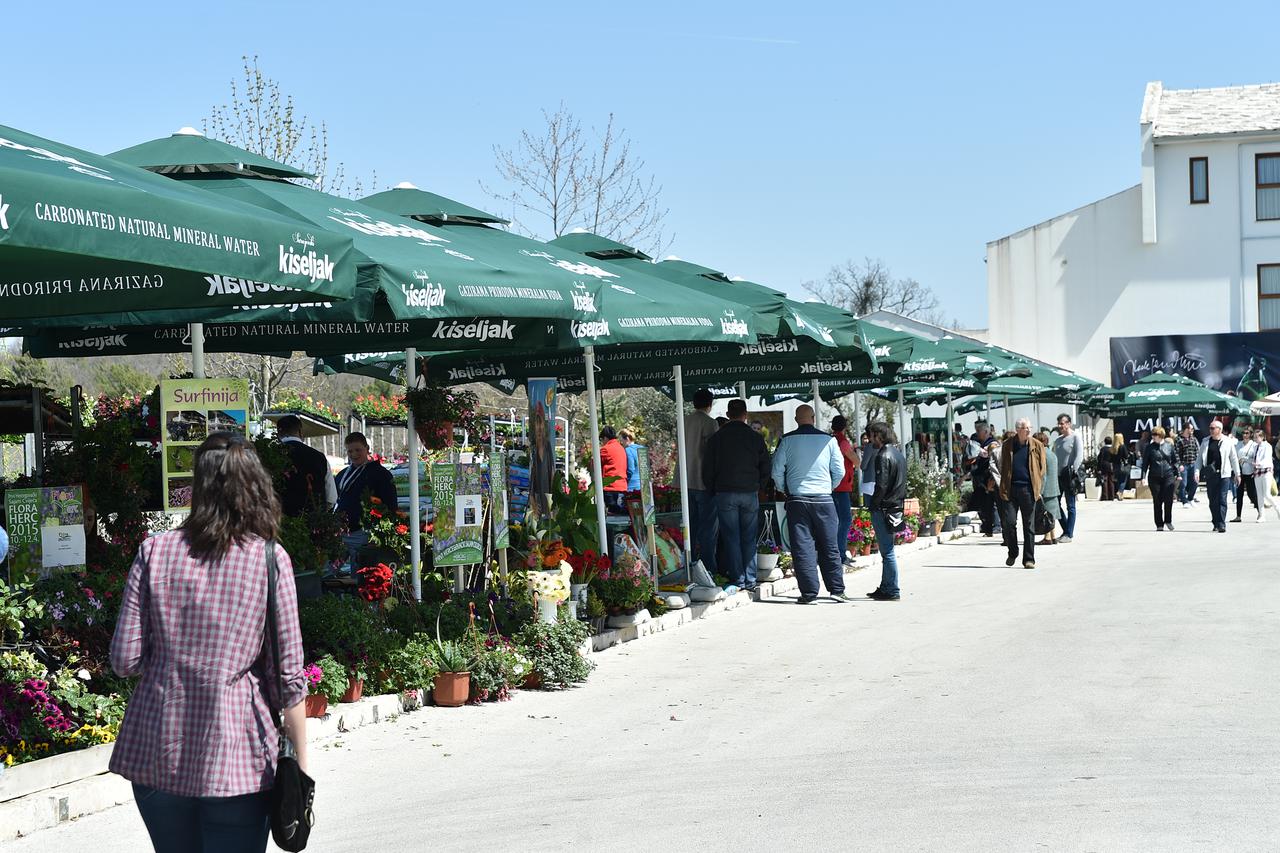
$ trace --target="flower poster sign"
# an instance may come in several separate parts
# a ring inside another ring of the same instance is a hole
[[[656,509],[653,491],[649,452],[648,448],[640,445],[637,449],[637,466],[640,485],[640,494],[644,525],[654,525],[656,521]]]
[[[506,452],[496,450],[491,456],[489,462],[489,484],[493,542],[494,549],[509,547],[509,508],[507,490],[507,467]]]
[[[470,565],[482,562],[484,522],[482,473],[479,464],[440,463],[433,465],[431,470],[432,500],[434,511],[433,538],[433,562],[436,567]]]
[[[11,578],[46,577],[56,570],[84,571],[86,562],[83,494],[80,486],[8,490],[5,497],[6,528],[10,537]]]
[[[162,455],[164,508],[166,512],[188,512],[191,507],[195,449],[212,433],[229,432],[246,436],[249,397],[247,381],[231,379],[190,379],[186,380],[165,380],[161,384]]]

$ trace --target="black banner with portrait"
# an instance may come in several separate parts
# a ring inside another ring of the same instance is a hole
[[[1266,332],[1210,334],[1206,335],[1169,335],[1110,338],[1111,384],[1121,389],[1152,373],[1161,372],[1185,376],[1203,383],[1211,388],[1253,402],[1280,389],[1280,331]],[[1179,416],[1165,415],[1163,427],[1176,430],[1189,421],[1200,438],[1206,434],[1209,418],[1204,415]],[[1133,438],[1155,426],[1155,418],[1117,418],[1115,430]],[[1254,417],[1253,423],[1263,426],[1271,440],[1276,436],[1272,418]],[[1236,418],[1234,427],[1248,419]],[[1234,425],[1225,419],[1228,429]]]

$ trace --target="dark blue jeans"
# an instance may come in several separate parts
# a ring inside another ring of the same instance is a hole
[[[1074,533],[1077,515],[1077,495],[1073,493],[1060,495],[1065,504],[1065,511],[1062,515],[1062,525],[1065,535],[1074,539]]]
[[[852,493],[837,491],[832,494],[837,514],[837,537],[841,559],[845,558],[848,548],[848,538],[852,523]]]
[[[1181,503],[1186,504],[1191,502],[1195,497],[1197,487],[1196,470],[1194,464],[1186,464],[1180,475],[1180,479],[1179,498]]]
[[[831,595],[844,593],[843,566],[836,538],[837,518],[834,503],[830,495],[792,496],[786,503],[787,521],[792,550],[793,568],[802,598],[812,598],[819,594],[818,566],[821,567],[822,579]]]
[[[717,572],[716,554],[718,533],[717,512],[714,494],[705,490],[697,490],[689,489],[690,502],[691,548],[694,559],[700,559],[708,572],[713,574]]]
[[[156,853],[262,853],[266,850],[269,833],[268,810],[269,791],[233,797],[190,797],[173,795],[135,783],[133,787],[136,803]]]
[[[756,548],[759,532],[759,504],[757,492],[720,492],[715,495],[720,535],[723,546],[721,572],[729,578],[730,582],[742,587],[753,587],[757,585]]]
[[[898,568],[895,550],[894,532],[883,512],[876,510],[872,510],[871,519],[877,543],[882,559],[882,579],[878,588],[879,592],[889,595],[900,595]]]

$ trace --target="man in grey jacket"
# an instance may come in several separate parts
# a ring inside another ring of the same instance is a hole
[[[718,534],[717,513],[713,494],[704,483],[702,462],[708,440],[719,428],[716,420],[708,414],[715,397],[705,388],[696,391],[693,397],[693,412],[685,417],[685,448],[684,461],[686,465],[689,500],[691,551],[694,559],[700,559],[710,574],[717,571],[716,551]]]
[[[1073,485],[1078,478],[1084,455],[1083,443],[1079,435],[1075,434],[1070,415],[1066,413],[1058,415],[1057,423],[1059,434],[1053,444],[1053,457],[1056,462],[1061,495],[1066,505],[1066,511],[1061,514],[1064,535],[1057,539],[1057,543],[1070,543],[1073,539],[1077,515],[1077,492]]]
[[[786,513],[794,570],[800,591],[799,604],[812,604],[819,594],[818,565],[830,596],[839,602],[852,601],[845,591],[841,553],[844,545],[838,541],[838,520],[832,492],[843,478],[845,462],[834,437],[814,427],[814,409],[808,405],[800,405],[795,414],[797,429],[782,436],[773,458],[772,475],[776,487],[787,493]]]

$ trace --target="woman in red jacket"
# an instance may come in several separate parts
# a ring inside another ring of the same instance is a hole
[[[601,431],[601,461],[603,488],[607,511],[621,514],[626,512],[625,505],[625,495],[627,487],[627,465],[625,449],[617,439],[615,428],[606,425]]]

